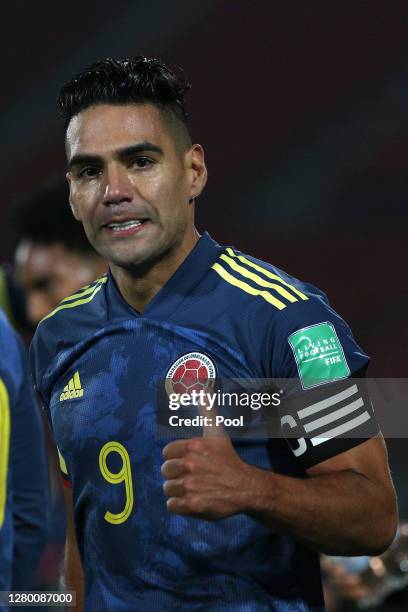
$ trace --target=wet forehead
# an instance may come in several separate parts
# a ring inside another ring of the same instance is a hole
[[[66,139],[67,143],[67,155],[69,160],[76,154],[103,155],[108,155],[116,150],[125,148],[141,142],[150,142],[163,147],[170,140],[163,120],[158,108],[150,104],[138,105],[104,105],[100,104],[84,110],[72,119],[68,127]]]

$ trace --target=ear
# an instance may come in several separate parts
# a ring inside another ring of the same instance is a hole
[[[195,143],[190,150],[190,166],[191,172],[190,195],[190,201],[192,201],[200,195],[206,185],[208,173],[205,163],[203,146]]]
[[[69,201],[70,206],[73,214],[75,218],[77,221],[81,221],[81,219],[78,208],[75,202],[75,197],[74,197],[72,181],[71,173],[67,171],[66,176],[66,178],[68,182],[70,190]]]

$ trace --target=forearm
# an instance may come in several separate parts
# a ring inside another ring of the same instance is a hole
[[[251,467],[248,476],[249,485],[245,502],[247,506],[247,513],[259,522],[279,529],[289,534],[309,547],[328,554],[348,555],[379,554],[389,545],[395,531],[395,500],[393,492],[383,490],[363,475],[351,470],[347,470],[303,479],[288,477]]]
[[[379,554],[389,546],[395,534],[397,522],[396,498],[389,472],[385,445],[382,437],[376,437],[309,468],[307,478],[295,478],[282,475],[247,464],[237,455],[228,437],[203,437],[169,443],[163,451],[165,461],[162,467],[162,473],[165,479],[163,489],[168,498],[167,506],[169,511],[208,520],[217,520],[244,512],[261,523],[288,534],[313,549],[330,554],[348,555]]]

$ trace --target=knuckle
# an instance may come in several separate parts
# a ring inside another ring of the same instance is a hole
[[[198,497],[196,496],[190,496],[188,499],[187,503],[189,511],[193,513],[200,513],[203,511],[203,507],[202,503]]]
[[[183,488],[185,492],[189,492],[193,491],[195,487],[194,486],[195,483],[194,478],[188,476],[183,479]]]
[[[176,497],[170,497],[167,501],[166,503],[168,511],[175,513],[184,514],[188,513],[188,510],[186,506],[185,500],[184,498]]]
[[[185,483],[184,479],[173,479],[165,481],[163,485],[163,490],[167,497],[177,497],[179,498],[184,495],[186,490]]]
[[[193,438],[188,441],[187,448],[189,452],[200,452],[202,447],[202,438]]]
[[[185,460],[184,463],[184,468],[187,473],[192,474],[195,470],[196,465],[193,457],[190,458]]]
[[[174,478],[175,477],[179,474],[183,467],[183,460],[179,459],[173,459],[169,464],[168,469],[169,467],[169,472],[170,476]]]

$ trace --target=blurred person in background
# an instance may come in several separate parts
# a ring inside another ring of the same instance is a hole
[[[24,347],[7,320],[4,314],[0,309],[0,591],[11,590],[21,591],[32,588],[35,571],[46,542],[48,533],[49,497],[49,484],[44,435],[27,365]]]
[[[17,240],[14,266],[4,266],[0,271],[0,289],[3,284],[3,302],[8,308],[9,317],[28,339],[41,319],[45,316],[66,296],[92,281],[106,271],[106,264],[93,249],[86,238],[81,224],[75,221],[69,206],[69,191],[66,180],[55,177],[49,180],[33,192],[27,195],[17,206],[12,215],[12,220]],[[57,588],[65,534],[65,509],[60,484],[57,478],[55,448],[50,439],[48,428],[44,421],[51,477],[52,510],[49,541],[45,553],[42,558],[37,578],[36,589]]]
[[[30,337],[31,326],[27,318],[26,307],[26,302],[24,293],[15,278],[12,264],[6,262],[0,265],[0,307],[7,317],[10,323],[16,330],[24,335]]]
[[[407,521],[401,521],[394,541],[387,551],[380,556],[344,557],[321,556],[326,612],[357,612],[363,609],[369,612],[406,612],[408,608],[408,525]]]
[[[64,298],[73,293],[81,287],[88,284],[106,272],[106,264],[90,245],[86,237],[81,224],[75,221],[69,207],[69,190],[65,179],[55,179],[42,186],[38,191],[29,195],[18,207],[14,216],[15,229],[19,240],[15,255],[15,278],[25,294],[27,318],[33,328]]]

